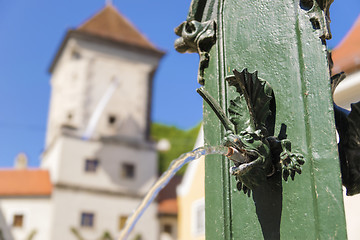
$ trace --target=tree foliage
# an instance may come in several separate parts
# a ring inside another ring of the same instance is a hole
[[[191,151],[194,147],[195,142],[200,129],[200,124],[188,130],[183,130],[178,128],[174,126],[170,126],[157,123],[153,123],[151,128],[151,132],[152,138],[156,142],[162,139],[166,139],[170,142],[171,146],[168,151],[158,151],[159,173],[166,171],[172,160],[176,159],[182,154]],[[182,175],[184,174],[186,167],[184,167],[176,174]]]

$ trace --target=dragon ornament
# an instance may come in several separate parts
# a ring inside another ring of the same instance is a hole
[[[220,120],[226,130],[226,132],[223,144],[228,148],[228,152],[227,156],[234,164],[230,169],[230,173],[236,178],[238,190],[248,194],[250,197],[250,192],[269,178],[274,175],[276,171],[281,171],[284,180],[287,181],[289,177],[294,180],[296,173],[301,174],[302,166],[305,162],[303,155],[291,152],[291,143],[286,137],[286,125],[282,123],[280,132],[277,137],[273,136],[275,127],[275,99],[273,90],[268,82],[258,78],[257,72],[249,73],[246,68],[241,72],[233,71],[234,75],[225,78],[229,85],[235,87],[236,91],[239,95],[234,99],[230,101],[230,105],[228,109],[229,118],[214,98],[202,87],[196,90],[209,105]]]

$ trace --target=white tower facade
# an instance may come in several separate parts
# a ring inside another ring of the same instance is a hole
[[[116,237],[123,226],[126,219],[138,204],[157,176],[157,158],[155,146],[149,139],[152,79],[163,53],[156,48],[141,34],[111,5],[107,6],[78,28],[68,32],[54,60],[50,70],[52,74],[51,83],[52,90],[46,140],[46,147],[40,167],[49,170],[53,186],[52,203],[51,236],[47,239],[77,239],[76,235],[89,239],[95,239],[109,235]],[[154,202],[133,231],[133,237],[138,236],[148,240],[158,239],[157,207]]]

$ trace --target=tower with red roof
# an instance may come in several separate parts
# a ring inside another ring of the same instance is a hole
[[[55,56],[50,68],[51,78],[51,93],[45,149],[43,153],[40,169],[9,169],[0,171],[0,227],[2,236],[9,240],[28,239],[33,235],[36,240],[97,239],[108,236],[117,237],[127,218],[137,206],[157,177],[157,156],[155,146],[149,137],[153,76],[164,53],[157,48],[122,15],[111,4],[107,4],[103,9],[77,28],[68,30]],[[141,237],[151,240],[158,239],[159,225],[157,217],[157,204],[153,203],[135,228],[130,238]]]

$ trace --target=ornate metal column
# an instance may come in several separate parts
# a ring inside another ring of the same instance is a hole
[[[263,0],[193,0],[187,20],[176,29],[176,33],[180,36],[175,45],[178,51],[199,52],[200,58],[198,81],[205,86],[199,91],[210,104],[204,104],[204,120],[205,142],[211,145],[227,144],[238,150],[239,157],[233,160],[235,164],[224,157],[207,157],[215,159],[206,161],[206,194],[205,198],[206,210],[206,239],[213,239],[305,239],[346,239],[346,232],[342,196],[340,172],[337,148],[326,45],[326,39],[330,38],[328,9],[332,1],[320,0],[283,0],[279,1]],[[246,97],[250,93],[254,95],[256,86],[261,84],[264,96]],[[290,176],[295,181],[285,181]],[[262,111],[267,111],[265,115],[258,114]],[[236,104],[246,106],[236,108]],[[237,86],[234,79],[240,82]]]

